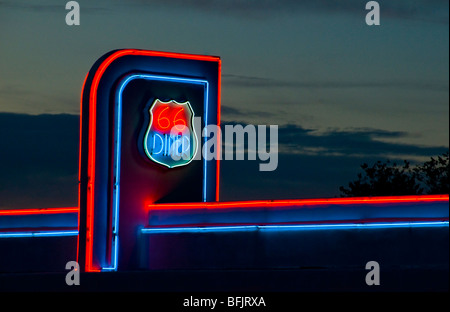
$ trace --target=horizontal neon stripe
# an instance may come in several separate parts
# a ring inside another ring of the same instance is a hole
[[[16,209],[0,210],[0,216],[5,215],[26,215],[47,214],[54,214],[75,213],[79,213],[79,208],[77,207],[66,207],[62,208],[42,208],[20,209]]]
[[[340,223],[308,224],[286,225],[252,225],[230,226],[216,226],[194,227],[181,227],[147,228],[141,229],[141,234],[170,233],[199,232],[233,231],[246,231],[269,230],[275,231],[296,230],[314,230],[337,229],[359,229],[382,228],[393,228],[416,227],[449,227],[449,220],[445,221],[426,221],[404,222],[391,222],[369,223]]]
[[[332,205],[330,204],[343,205],[372,204],[395,204],[421,202],[442,202],[449,201],[449,195],[423,195],[419,196],[394,196],[372,197],[335,198],[309,199],[287,200],[272,200],[250,201],[212,202],[214,203],[187,203],[165,204],[151,204],[146,207],[151,210],[161,210],[190,209],[215,209],[238,208],[249,208],[253,207],[257,208],[270,207],[305,206],[324,205]]]
[[[19,238],[24,237],[28,238],[39,237],[53,237],[72,236],[76,236],[78,235],[78,231],[74,230],[69,230],[67,231],[40,231],[18,232],[0,232],[0,238]]]

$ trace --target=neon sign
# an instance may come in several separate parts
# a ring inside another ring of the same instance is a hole
[[[194,114],[193,110],[189,102],[179,103],[173,100],[166,102],[156,99],[149,110],[150,120],[144,139],[144,150],[147,157],[151,160],[166,167],[171,168],[187,165],[194,159],[198,148],[197,144],[198,140],[197,135],[193,126]]]
[[[219,157],[213,160],[199,159],[200,143],[205,144],[207,138],[196,137],[201,134],[200,129],[209,125],[220,125],[220,78],[221,62],[219,57],[165,52],[127,49],[112,51],[101,57],[92,67],[84,82],[81,102],[80,141],[79,194],[80,210],[78,259],[81,267],[88,271],[130,269],[135,267],[134,256],[135,245],[141,234],[134,230],[137,224],[144,224],[148,216],[142,205],[157,202],[202,202],[218,200],[219,192]],[[215,151],[219,156],[219,146]],[[166,170],[178,166],[176,170]]]

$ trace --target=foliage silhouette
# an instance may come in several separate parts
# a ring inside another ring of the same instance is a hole
[[[357,174],[357,180],[348,183],[348,187],[340,186],[341,197],[381,196],[415,195],[428,194],[449,194],[449,179],[448,175],[449,169],[449,151],[435,158],[431,157],[431,159],[419,165],[411,166],[409,162],[405,160],[403,165],[398,165],[389,161],[384,162],[378,161],[370,167],[367,163],[362,164],[361,169],[365,172]]]

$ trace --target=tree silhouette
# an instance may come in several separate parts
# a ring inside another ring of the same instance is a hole
[[[364,173],[358,173],[356,180],[348,184],[348,188],[340,187],[341,196],[345,197],[376,196],[418,195],[423,194],[449,194],[449,180],[448,176],[449,168],[449,152],[421,164],[413,167],[405,160],[403,165],[398,165],[389,161],[384,162],[378,161],[371,167],[366,162],[360,166]]]
[[[450,189],[449,182],[449,152],[435,158],[431,157],[431,160],[426,162],[414,169],[416,176],[418,180],[424,187],[427,194],[448,194]]]

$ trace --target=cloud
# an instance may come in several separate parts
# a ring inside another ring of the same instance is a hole
[[[432,82],[406,81],[323,81],[284,81],[271,78],[248,76],[243,75],[223,74],[223,85],[231,87],[252,88],[296,88],[319,89],[340,89],[363,88],[398,88],[416,90],[425,90],[441,92],[448,92],[449,88],[448,82],[430,81]]]
[[[295,198],[328,197],[339,196],[339,186],[344,185],[355,178],[360,166],[363,162],[371,163],[385,159],[385,154],[390,154],[389,158],[394,161],[399,161],[416,156],[426,157],[440,154],[446,151],[448,147],[428,147],[379,141],[383,139],[399,139],[409,136],[409,133],[367,128],[333,129],[320,133],[314,129],[303,128],[299,125],[279,125],[279,139],[280,151],[278,159],[278,168],[272,172],[259,172],[259,161],[221,161],[221,200]],[[79,116],[63,114],[57,115],[32,115],[5,113],[0,113],[0,208],[20,208],[70,206],[77,206],[77,186],[79,127]],[[236,109],[230,109],[238,115],[244,112]]]
[[[267,118],[273,116],[273,114],[268,112],[256,111],[246,111],[238,109],[228,106],[222,105],[221,108],[221,116],[227,119],[239,117],[262,117]]]
[[[14,85],[7,85],[0,88],[0,102],[2,105],[1,111],[6,112],[11,112],[18,113],[25,112],[29,114],[54,113],[66,112],[75,114],[79,113],[79,100],[72,97],[68,94],[63,95],[56,92],[48,92],[46,93],[39,91],[32,90]]]
[[[319,133],[311,129],[305,129],[297,125],[287,125],[279,128],[279,144],[281,144],[281,149],[288,153],[300,153],[316,155],[332,155],[361,157],[400,158],[407,157],[412,158],[433,156],[444,153],[449,148],[444,146],[424,146],[383,141],[383,139],[399,139],[408,137],[409,133],[397,131],[388,131],[380,129],[364,128],[352,128],[345,130],[337,129]]]
[[[405,158],[409,160],[420,159],[441,154],[448,150],[448,146],[424,146],[409,144],[389,142],[387,139],[398,139],[407,138],[411,134],[400,131],[389,131],[381,129],[365,128],[333,129],[329,129],[321,133],[315,129],[308,129],[298,125],[289,124],[278,126],[278,136],[279,152],[284,154],[299,155],[352,157],[365,158],[391,158],[400,159]],[[235,125],[239,122],[225,122],[221,124],[223,132],[225,125]],[[245,126],[245,123],[240,123]]]
[[[265,172],[259,171],[259,161],[242,160],[238,161],[221,161],[220,199],[225,201],[230,200],[294,199],[305,198],[340,197],[339,187],[355,179],[362,161],[360,157],[293,154],[280,153],[278,157],[278,166],[275,171]],[[377,158],[367,158],[363,160],[369,163],[375,162]]]
[[[410,134],[403,132],[369,128],[333,129],[320,133],[315,130],[292,125],[279,125],[279,143],[278,166],[275,171],[267,172],[259,171],[259,161],[242,160],[238,161],[221,161],[221,200],[242,200],[335,197],[340,197],[339,186],[345,186],[356,178],[362,163],[372,164],[379,160],[389,160],[399,163],[406,159],[414,163],[416,159],[420,162],[432,156],[438,155],[448,151],[448,147],[434,146],[430,147],[406,144],[384,142],[380,139],[399,139],[408,137]],[[226,124],[234,125],[239,123],[223,123],[222,132]]]
[[[58,115],[28,115],[22,114],[0,113],[0,172],[1,176],[0,183],[0,208],[5,207],[14,208],[64,206],[77,206],[78,141],[79,116],[62,114]]]

